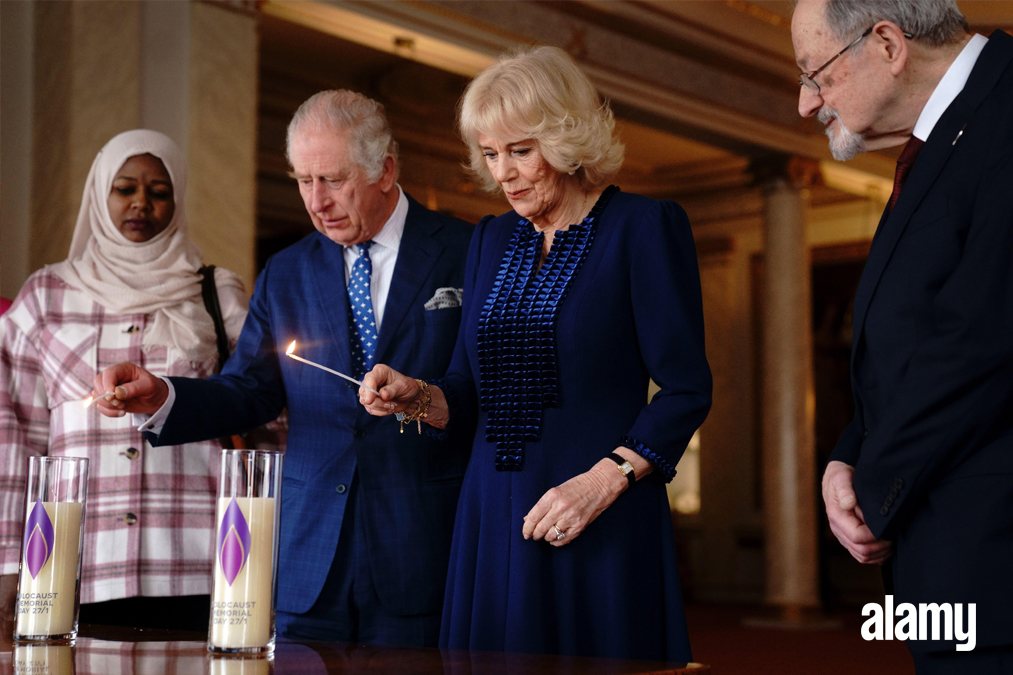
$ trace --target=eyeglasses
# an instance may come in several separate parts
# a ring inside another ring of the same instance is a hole
[[[872,26],[855,39],[819,68],[809,73],[801,73],[798,78],[799,85],[806,88],[809,92],[820,96],[820,85],[815,81],[815,77],[824,70],[838,58],[868,35],[869,35],[875,26]],[[913,34],[905,31],[903,34],[906,39],[913,39]]]

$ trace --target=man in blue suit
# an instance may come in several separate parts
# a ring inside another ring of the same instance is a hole
[[[442,440],[410,430],[402,434],[396,421],[371,417],[358,403],[356,386],[283,355],[294,339],[300,356],[359,378],[378,361],[428,379],[442,376],[450,361],[460,319],[460,292],[472,226],[428,210],[403,193],[397,182],[397,147],[380,104],[350,91],[321,91],[298,109],[288,129],[287,154],[316,232],[269,259],[256,284],[249,313],[235,351],[220,375],[209,379],[157,378],[131,364],[117,364],[96,378],[96,391],[117,393],[114,400],[99,405],[106,415],[153,414],[142,426],[153,446],[169,445],[242,433],[274,419],[287,407],[290,424],[283,478],[277,609],[280,637],[397,645],[436,646],[451,538],[460,485],[468,459],[470,433],[463,427]]]
[[[955,630],[904,635],[919,672],[1013,673],[1013,585],[1009,581],[1013,553],[1013,197],[1013,38],[1003,32],[972,36],[954,1],[883,2],[876,0],[804,0],[794,10],[792,34],[801,74],[799,112],[825,122],[834,156],[843,161],[862,151],[902,145],[892,197],[880,221],[855,297],[851,375],[857,415],[837,444],[822,481],[830,528],[860,563],[884,563],[884,576],[901,618],[910,618],[900,603],[963,606],[965,629],[969,602],[976,605],[976,639],[957,639]]]

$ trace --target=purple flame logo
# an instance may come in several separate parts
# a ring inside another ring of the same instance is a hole
[[[55,536],[52,522],[41,501],[37,501],[34,506],[26,522],[24,544],[24,560],[33,579],[35,578],[51,557]]]
[[[226,510],[219,529],[218,550],[221,568],[230,587],[245,565],[249,556],[251,537],[248,524],[235,498],[233,498]]]

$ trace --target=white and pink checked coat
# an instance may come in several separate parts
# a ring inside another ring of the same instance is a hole
[[[10,310],[0,318],[0,574],[17,574],[22,536],[27,456],[48,454],[89,457],[90,469],[80,602],[98,602],[126,597],[206,594],[210,592],[218,446],[215,441],[154,449],[147,444],[128,416],[110,419],[83,405],[97,373],[116,362],[130,361],[157,375],[206,377],[214,371],[215,361],[195,363],[182,360],[180,353],[160,346],[145,352],[140,343],[150,315],[112,314],[83,293],[70,287],[47,267],[30,276]],[[233,287],[219,283],[220,302],[230,341],[234,344],[246,315],[246,298]]]

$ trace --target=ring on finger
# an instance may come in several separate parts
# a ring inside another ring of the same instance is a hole
[[[557,525],[553,525],[553,529],[555,530],[556,536],[556,540],[562,540],[566,535]]]

